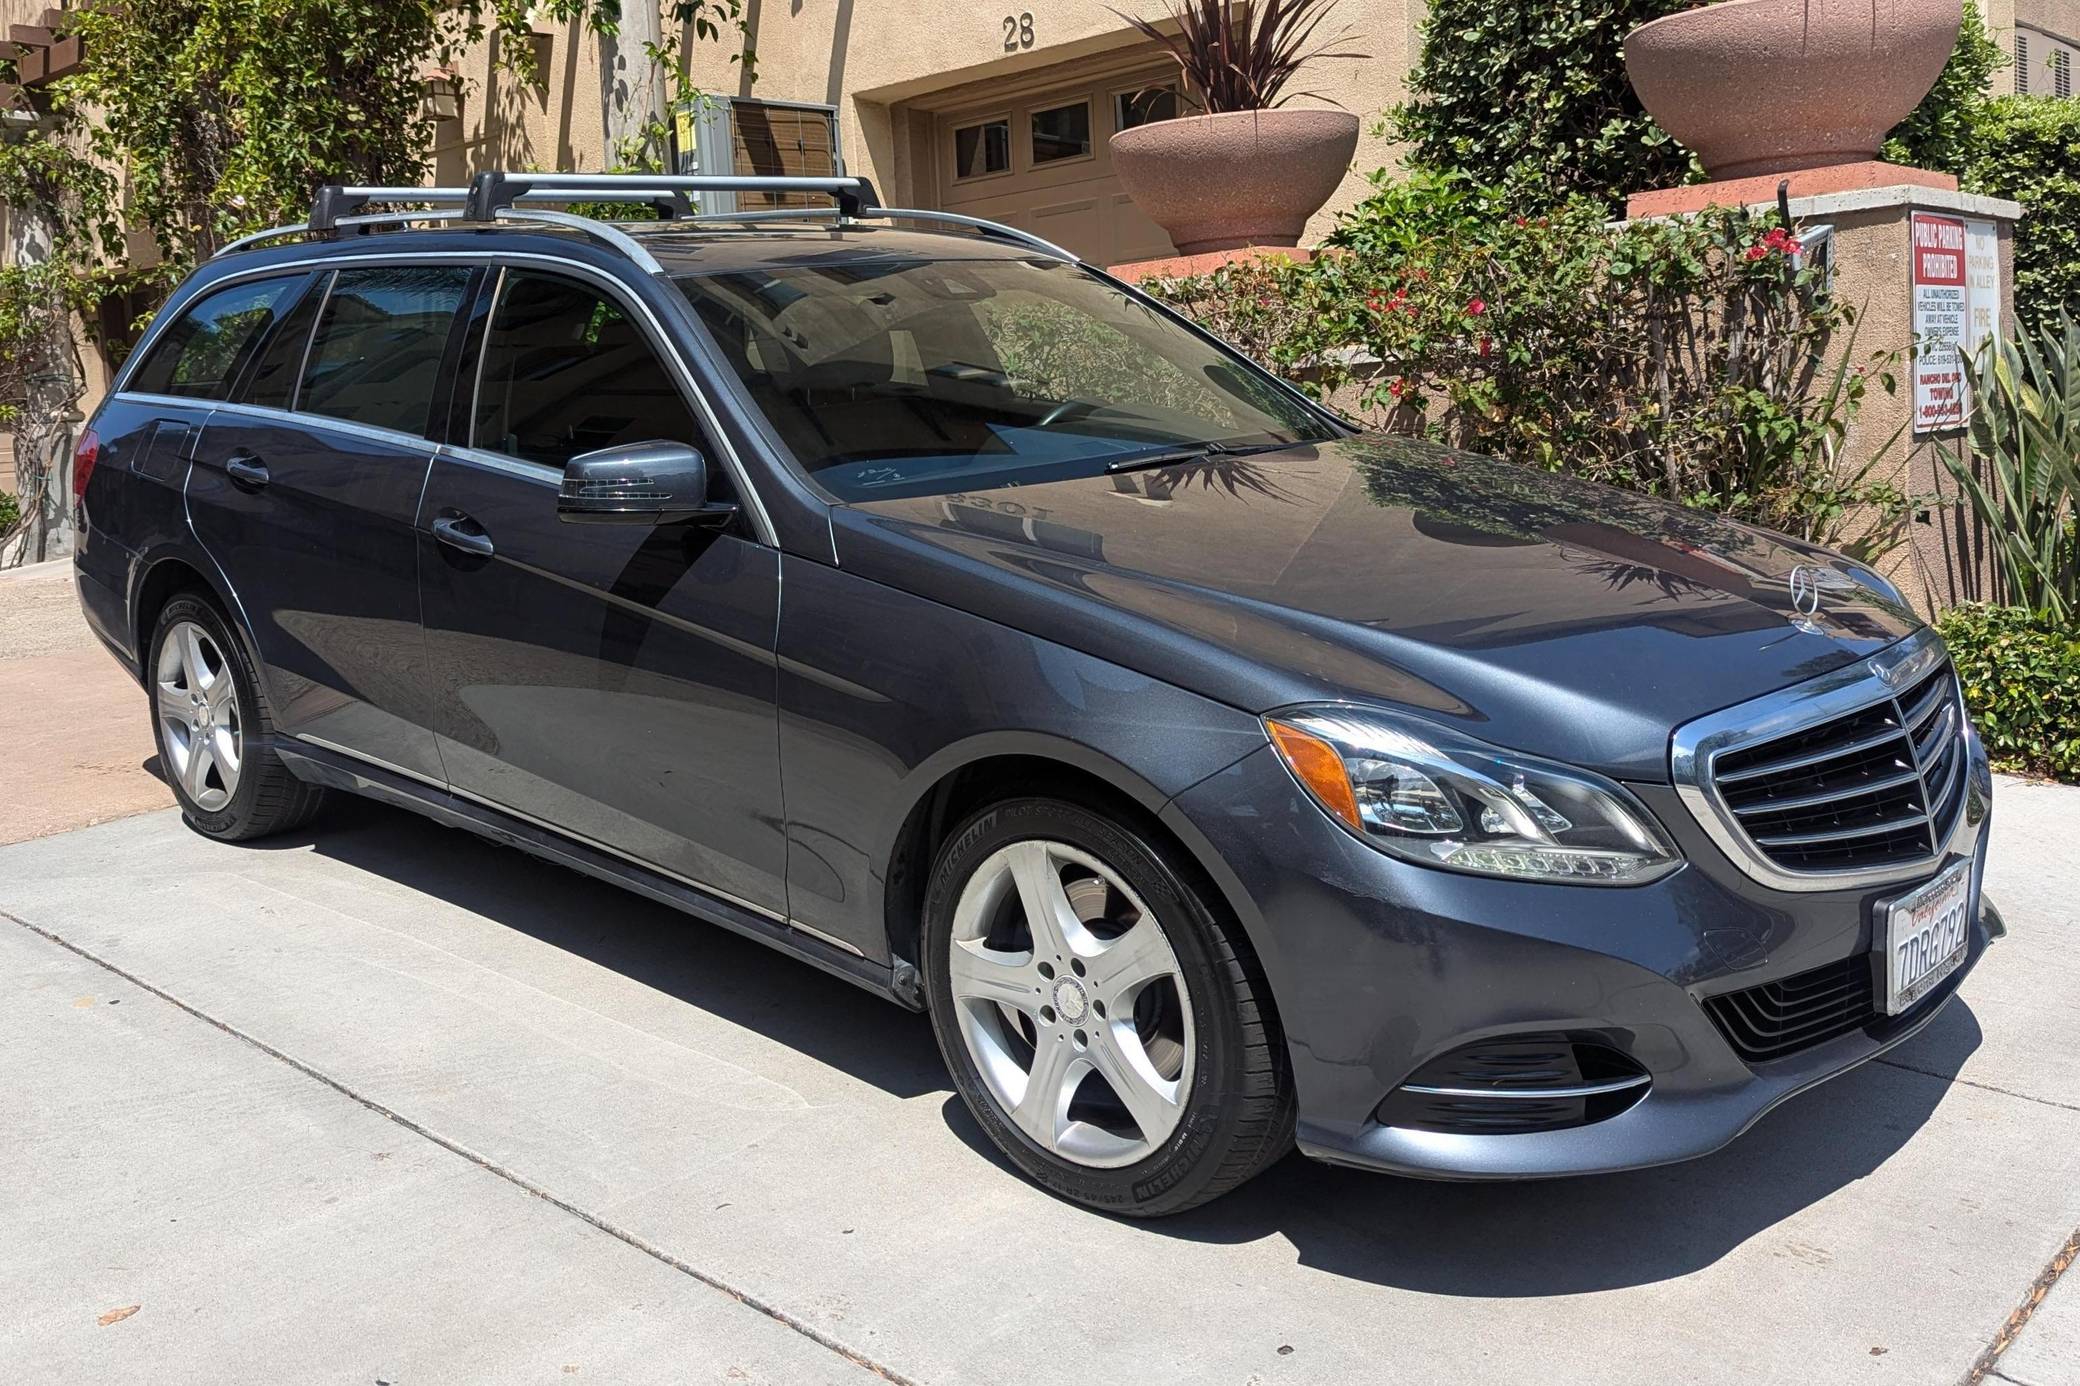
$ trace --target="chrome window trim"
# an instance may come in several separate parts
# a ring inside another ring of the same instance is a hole
[[[1948,652],[1932,628],[1924,628],[1880,652],[1813,679],[1694,720],[1676,729],[1672,737],[1671,774],[1679,799],[1720,850],[1749,877],[1777,889],[1799,893],[1838,890],[1901,882],[1931,871],[1951,856],[1960,838],[1972,831],[1971,815],[1961,810],[1948,840],[1924,858],[1882,866],[1811,872],[1789,870],[1761,855],[1719,794],[1710,770],[1717,756],[1755,742],[1771,740],[1888,701],[1941,664]]]
[[[336,254],[316,255],[228,272],[211,280],[199,293],[208,293],[232,283],[294,271],[337,270],[346,265],[424,264],[434,262],[452,262],[502,268],[509,264],[540,265],[595,281],[637,315],[654,348],[668,365],[698,421],[703,424],[745,502],[757,540],[768,547],[779,548],[776,527],[740,455],[670,333],[649,305],[629,292],[614,274],[560,256],[508,250],[482,251],[406,251],[346,256]],[[153,402],[170,401],[189,408],[203,406],[253,408],[220,400],[148,395],[127,390],[128,380],[167,326],[181,315],[161,313],[127,359],[110,387],[109,397]],[[274,417],[308,420],[326,416],[269,409],[256,411]],[[431,448],[440,445],[422,436],[410,435],[415,442]],[[388,439],[401,436],[387,430],[371,430]]]

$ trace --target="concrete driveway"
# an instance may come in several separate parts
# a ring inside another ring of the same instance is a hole
[[[1294,1383],[1377,1381],[1575,1383],[2080,1383],[2080,1276],[2057,1280],[2080,1228],[2079,791],[2009,783],[2001,786],[1990,883],[2013,928],[1931,1030],[1891,1055],[1785,1106],[1721,1155],[1662,1171],[1542,1184],[1459,1186],[1371,1177],[1290,1159],[1235,1195],[1175,1220],[1141,1225],[1082,1214],[1033,1190],[993,1157],[949,1090],[924,1021],[717,929],[401,812],[344,802],[307,834],[248,848],[209,844],[162,810],[0,848],[0,1377],[30,1382],[575,1382]]]

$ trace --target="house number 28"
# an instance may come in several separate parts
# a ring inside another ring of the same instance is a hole
[[[1035,39],[1033,15],[1029,12],[1023,12],[1015,16],[1007,15],[1002,20],[1004,35],[1003,50],[1009,54],[1034,47]]]

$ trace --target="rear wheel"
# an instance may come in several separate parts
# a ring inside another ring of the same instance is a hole
[[[284,831],[308,821],[323,803],[323,790],[296,780],[272,749],[274,730],[262,693],[242,647],[215,606],[199,594],[182,593],[169,600],[155,624],[148,671],[153,723],[161,766],[189,823],[207,835],[224,840],[244,840]]]
[[[1136,1216],[1172,1214],[1227,1192],[1285,1152],[1291,1140],[1292,1112],[1282,1053],[1255,970],[1237,950],[1231,927],[1164,857],[1167,847],[1142,830],[1065,801],[1035,798],[997,804],[968,821],[941,852],[927,890],[924,921],[928,1000],[939,1042],[958,1089],[986,1135],[1030,1177],[1056,1193],[1094,1208]]]

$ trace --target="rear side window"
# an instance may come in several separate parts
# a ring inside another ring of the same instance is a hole
[[[296,275],[241,283],[205,294],[165,331],[125,388],[137,392],[217,400],[227,399],[239,372],[304,276]]]
[[[620,444],[654,440],[701,444],[695,421],[665,366],[631,318],[612,299],[573,280],[548,275],[509,273],[501,290],[486,341],[474,412],[474,446],[558,468],[576,454]]]
[[[311,337],[311,330],[325,296],[323,279],[303,294],[294,306],[282,305],[285,315],[263,344],[240,397],[242,403],[269,408],[290,409]]]
[[[320,315],[298,397],[300,411],[416,435],[425,435],[448,336],[470,280],[470,269],[460,267],[396,266],[341,271],[336,275]]]

